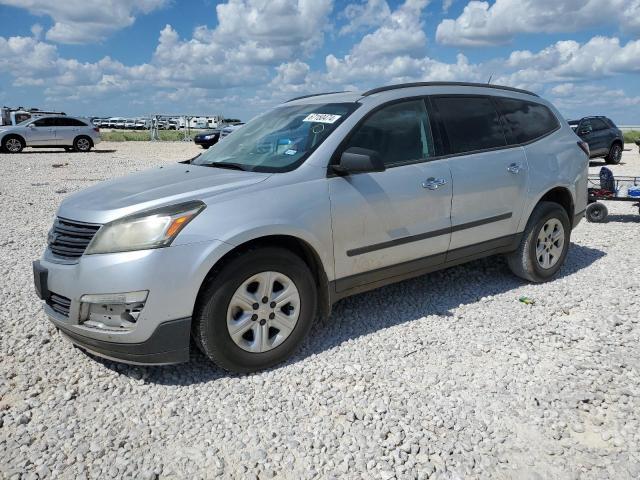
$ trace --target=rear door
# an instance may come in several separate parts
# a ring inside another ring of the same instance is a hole
[[[448,95],[431,97],[442,133],[445,152],[448,156],[453,184],[453,195],[451,209],[452,237],[447,260],[451,261],[505,245],[512,240],[511,235],[515,234],[522,214],[527,188],[528,167],[523,149],[519,146],[509,147],[500,116],[492,99],[487,96],[469,95]]]
[[[78,125],[78,121],[72,118],[66,117],[56,117],[56,139],[55,144],[61,146],[69,146],[73,145],[73,140],[78,133],[79,126]]]
[[[604,154],[608,153],[609,148],[610,144],[613,139],[612,130],[603,119],[597,118],[591,119],[592,132],[592,136],[594,140],[594,144],[599,154]]]
[[[377,151],[385,163],[386,171],[328,178],[334,243],[336,288],[338,292],[444,263],[450,237],[451,179],[447,158],[434,159],[435,152],[424,98],[419,98],[385,105],[372,113],[357,127],[337,152],[337,156],[349,147],[359,147]]]

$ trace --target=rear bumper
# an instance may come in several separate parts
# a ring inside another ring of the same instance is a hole
[[[80,335],[57,322],[53,322],[63,335],[74,344],[84,350],[101,357],[126,363],[145,365],[165,365],[185,362],[189,360],[189,338],[190,334],[191,318],[183,318],[162,323],[158,326],[150,338],[143,342],[137,343],[118,343],[105,341]]]

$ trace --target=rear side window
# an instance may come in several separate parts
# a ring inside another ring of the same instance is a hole
[[[457,96],[455,97],[434,97],[433,102],[438,110],[449,142],[449,153],[455,154],[506,146],[506,141],[503,129],[498,114],[489,98],[485,97],[471,97]]]
[[[352,147],[359,147],[377,151],[383,160],[386,166],[390,166],[428,158],[434,154],[426,108],[423,100],[412,100],[383,107],[367,118],[357,129],[348,141],[344,149]]]
[[[520,143],[526,143],[541,137],[557,129],[559,124],[556,118],[550,110],[546,106],[537,103],[508,98],[495,98],[497,104],[505,120],[511,129],[515,142]]]
[[[79,120],[72,118],[60,117],[56,119],[57,121],[57,126],[87,126],[86,124]]]
[[[36,127],[51,127],[55,126],[55,118],[50,117],[46,117],[40,119],[33,122]]]

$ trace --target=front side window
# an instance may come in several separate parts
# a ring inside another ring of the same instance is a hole
[[[300,165],[330,134],[349,115],[359,106],[355,103],[334,103],[332,104],[310,104],[278,107],[256,118],[239,128],[191,162],[196,165],[219,167],[271,173],[289,171]]]
[[[33,122],[36,127],[51,127],[55,126],[56,122],[55,123],[55,118],[50,117],[46,117],[37,120]]]
[[[592,127],[594,131],[603,130],[608,129],[609,128],[607,124],[602,120],[597,118],[591,120]]]
[[[433,102],[439,112],[449,143],[449,153],[456,154],[505,146],[506,141],[503,129],[498,115],[490,99],[486,97],[474,97],[457,96],[453,97],[434,97]]]
[[[556,118],[550,110],[545,106],[537,103],[508,98],[495,98],[498,107],[508,125],[511,129],[514,138],[517,143],[525,143],[541,137],[557,129],[559,124]]]
[[[344,148],[357,147],[373,150],[379,153],[387,167],[400,164],[428,158],[434,155],[433,145],[426,108],[423,100],[414,100],[394,104],[384,107],[372,114],[362,123],[348,140]]]

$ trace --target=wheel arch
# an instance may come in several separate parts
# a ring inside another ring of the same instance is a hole
[[[25,138],[21,135],[19,133],[9,132],[0,138],[0,144],[1,144],[6,140],[4,139],[12,138],[14,137],[19,139],[24,147],[28,145]]]
[[[552,188],[543,194],[538,200],[534,206],[534,209],[540,202],[547,201],[557,203],[565,209],[572,227],[574,226],[575,202],[572,193],[569,188],[561,186],[557,186]]]
[[[326,318],[330,313],[332,298],[329,289],[330,282],[319,254],[308,242],[299,237],[287,234],[274,234],[256,237],[238,244],[218,259],[208,272],[201,283],[196,299],[196,306],[201,300],[201,296],[207,285],[226,264],[248,251],[266,247],[276,247],[285,249],[302,259],[309,268],[315,280],[318,294],[318,313],[321,318]]]

